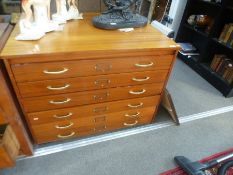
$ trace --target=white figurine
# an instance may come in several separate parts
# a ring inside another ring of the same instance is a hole
[[[59,23],[59,24],[63,24],[66,23],[67,19],[68,21],[69,19],[68,11],[66,5],[66,0],[56,0],[56,5],[57,13],[53,14],[52,17],[53,21],[55,21]]]
[[[68,9],[68,11],[70,19],[83,19],[83,14],[81,13],[80,15],[78,8],[77,4],[76,6],[76,1],[74,0],[68,0],[69,11]]]
[[[52,19],[60,24],[66,23],[66,21],[74,19],[83,19],[83,18],[82,14],[80,14],[75,0],[68,0],[66,3],[66,0],[56,0],[57,13],[52,15]],[[67,2],[68,4],[68,11],[67,8]]]
[[[59,30],[60,30],[60,28],[58,24],[50,20],[50,0],[23,0],[22,3],[22,7],[25,13],[25,17],[21,18],[19,24],[20,30],[20,34],[14,39],[18,40],[37,40],[41,38],[48,32]],[[31,6],[33,6],[34,11],[32,12]],[[33,17],[33,13],[34,15],[34,20]]]

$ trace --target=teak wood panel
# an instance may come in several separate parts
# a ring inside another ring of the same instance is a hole
[[[9,125],[0,125],[0,168],[2,168],[11,167],[15,165],[15,161],[18,155],[19,155],[20,145],[17,139],[15,134],[12,129]]]
[[[173,59],[174,55],[165,55],[161,56],[153,56],[121,58],[109,59],[88,60],[72,61],[57,62],[45,63],[34,63],[16,64],[11,66],[16,82],[25,82],[32,81],[47,80],[63,78],[76,77],[87,76],[108,74],[130,72],[134,72],[156,70],[165,70],[169,69]]]
[[[36,112],[45,110],[58,109],[80,105],[90,104],[103,102],[120,100],[124,99],[135,98],[150,96],[157,95],[161,93],[163,87],[163,83],[156,83],[154,84],[149,84],[133,86],[121,87],[106,89],[102,90],[88,91],[57,95],[27,98],[21,99],[21,101],[23,105],[26,112]]]
[[[113,130],[126,127],[134,126],[142,124],[150,123],[152,119],[155,109],[154,107],[151,107],[147,108],[143,108],[138,111],[140,111],[140,115],[136,117],[126,117],[125,115],[131,114],[133,115],[139,110],[132,111],[123,111],[115,113],[106,114],[106,115],[95,116],[95,118],[85,119],[81,122],[80,119],[66,121],[66,122],[51,123],[40,125],[35,125],[32,127],[33,133],[38,143],[40,143],[57,140],[59,139],[58,135],[69,135],[72,133],[74,133],[73,137],[78,137],[91,134],[107,131]],[[55,127],[59,126],[61,127],[64,126],[68,126],[72,124],[73,122],[72,126],[65,129],[58,129]],[[99,122],[98,120],[99,117]],[[43,134],[46,133],[48,134]]]
[[[37,55],[38,57],[42,55],[46,55],[61,54],[67,53],[68,56],[72,56],[72,53],[76,53],[87,52],[92,51],[93,54],[99,51],[104,51],[113,52],[111,51],[121,52],[133,50],[136,51],[144,50],[150,51],[171,50],[175,51],[179,49],[179,47],[174,41],[170,39],[154,28],[150,25],[140,28],[136,28],[134,31],[126,33],[118,30],[104,30],[93,27],[92,23],[92,19],[95,14],[84,14],[84,20],[78,20],[70,21],[64,26],[64,31],[54,32],[47,33],[46,36],[37,41],[28,42],[16,41],[15,38],[19,33],[19,26],[17,25],[12,33],[3,50],[0,56],[4,59],[20,59],[27,55],[32,56]]]
[[[23,120],[21,119],[20,108],[19,110],[17,104],[15,101],[15,97],[12,91],[11,90],[10,86],[7,82],[5,72],[3,67],[1,63],[0,64],[0,107],[2,112],[1,115],[4,115],[4,118],[7,123],[9,123],[16,135],[20,143],[20,150],[23,154],[28,155],[32,155],[32,144],[26,129]]]
[[[63,130],[60,131],[55,134],[48,133],[44,134],[45,133],[39,133],[34,136],[35,143],[38,144],[46,143],[51,142],[67,139],[78,138],[86,136],[90,136],[90,135],[94,134],[93,128],[91,127],[81,127],[79,128]],[[62,136],[64,138],[59,138],[58,135]]]
[[[5,149],[0,147],[0,160],[1,160],[0,164],[0,168],[3,168],[12,167],[16,164],[15,163],[11,158],[10,156],[9,158],[9,156]]]
[[[123,100],[111,102],[88,105],[80,106],[72,108],[66,108],[62,109],[45,111],[33,113],[29,113],[27,116],[30,125],[35,125],[53,122],[59,121],[63,121],[71,119],[77,119],[81,117],[96,116],[96,115],[105,114],[128,110],[133,109],[135,110],[148,107],[155,107],[155,109],[158,105],[159,100],[160,96],[151,96],[149,97],[139,98]]]
[[[90,126],[97,126],[102,123],[107,124],[115,123],[116,122],[127,121],[131,119],[137,119],[147,117],[148,117],[150,113],[152,117],[156,108],[154,106],[150,107],[149,107],[137,109],[131,109],[124,111],[116,112],[112,113],[102,114],[94,116],[84,116],[74,119],[69,119],[62,121],[58,121],[37,125],[32,125],[32,129],[34,130],[34,133],[41,133],[39,132],[51,133],[72,128],[76,128]]]
[[[157,71],[136,72],[128,73],[115,74],[83,77],[71,78],[51,80],[38,81],[34,82],[20,83],[17,84],[22,97],[32,97],[45,95],[49,95],[74,92],[90,90],[103,89],[122,86],[135,85],[164,82],[167,77],[168,70],[159,70]]]
[[[4,115],[2,110],[1,109],[0,107],[0,125],[3,124],[7,123],[6,122],[6,120],[4,116],[2,115]]]

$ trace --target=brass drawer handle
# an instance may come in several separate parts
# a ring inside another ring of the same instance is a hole
[[[56,101],[52,100],[48,102],[51,104],[57,104],[55,105],[64,104],[70,102],[72,100],[69,98],[65,99],[67,100],[61,101]]]
[[[66,84],[63,86],[59,87],[47,86],[47,89],[52,90],[63,90],[68,88],[69,86],[70,88],[70,84]]]
[[[151,62],[147,64],[136,63],[135,66],[138,67],[143,67],[144,68],[153,66],[154,64],[155,63]]]
[[[137,124],[138,123],[137,119],[134,123],[124,123],[124,126],[133,126]]]
[[[108,79],[98,79],[100,80],[95,80],[94,84],[95,82],[95,85],[103,87],[109,85],[111,81]]]
[[[60,134],[56,136],[59,138],[67,138],[71,137],[75,135],[75,132],[72,132],[68,135],[60,135]]]
[[[69,128],[75,124],[72,122],[71,122],[67,125],[63,126],[55,125],[55,128],[58,129],[65,129]]]
[[[135,78],[135,77],[131,79],[134,81],[139,82],[146,81],[150,79],[150,77],[146,77],[141,79],[137,78]]]
[[[133,108],[138,108],[144,105],[143,104],[142,102],[140,103],[135,105],[129,104],[128,103],[128,107]]]
[[[71,113],[69,113],[66,115],[57,116],[59,115],[53,115],[53,117],[58,119],[67,118],[73,115],[73,113],[69,112]]]
[[[62,74],[68,71],[70,69],[66,68],[63,68],[63,70],[53,71],[44,70],[43,73],[48,74]]]
[[[145,89],[141,89],[143,90],[137,91],[130,90],[129,93],[134,95],[138,95],[143,94],[147,91]]]
[[[135,118],[139,116],[140,114],[140,112],[138,112],[134,114],[125,114],[125,117]]]

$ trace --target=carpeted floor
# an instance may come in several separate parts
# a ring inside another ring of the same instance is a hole
[[[66,175],[72,175],[76,174],[81,175],[104,175],[106,174],[117,175],[121,174],[126,175],[151,175],[155,175],[174,167],[172,159],[174,155],[184,155],[194,160],[197,160],[207,156],[227,149],[233,147],[232,137],[233,129],[233,112],[183,124],[179,127],[173,126],[157,130],[113,140],[87,146],[46,156],[18,161],[16,168],[0,171],[4,175]],[[224,98],[221,94],[198,75],[180,61],[178,59],[168,85],[168,88],[171,94],[179,117],[183,117],[189,115],[227,106],[233,105],[233,98]],[[169,120],[167,113],[161,108],[156,122],[161,122]]]
[[[207,111],[222,107],[231,106],[233,107],[233,98],[227,98],[223,97],[221,93],[195,72],[191,70],[188,66],[181,61],[177,59],[177,61],[175,65],[171,76],[169,80],[167,88],[172,96],[177,112],[179,118],[180,117],[187,116],[193,114]]]

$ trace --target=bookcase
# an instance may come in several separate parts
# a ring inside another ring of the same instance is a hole
[[[183,55],[179,53],[178,57],[182,60],[194,70],[211,84],[217,89],[226,97],[233,97],[233,83],[230,83],[221,76],[216,72],[211,69],[210,66],[216,54],[225,55],[232,60],[233,58],[233,48],[219,41],[219,38],[222,32],[225,25],[233,22],[233,5],[232,0],[222,0],[219,2],[199,0],[188,0],[181,22],[176,38],[175,37],[176,42],[184,42],[191,43],[198,51],[199,55]],[[191,15],[207,15],[213,19],[212,24],[208,32],[189,24],[187,21]]]

